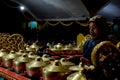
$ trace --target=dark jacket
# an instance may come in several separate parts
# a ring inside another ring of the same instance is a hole
[[[90,40],[86,41],[83,47],[83,57],[88,58],[86,59],[90,60],[91,63],[91,54],[93,49],[97,43],[96,42],[94,39],[88,39]]]
[[[86,59],[90,60],[90,65],[91,63],[91,54],[93,50],[94,47],[99,43],[103,41],[112,41],[107,37],[109,36],[105,36],[101,37],[101,38],[96,40],[92,38],[86,41],[83,47],[83,57],[88,58]]]

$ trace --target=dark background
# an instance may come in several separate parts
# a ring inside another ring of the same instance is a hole
[[[26,18],[19,9],[13,8],[12,8],[1,2],[0,3],[0,11],[1,9],[0,16],[0,20],[1,18],[0,24],[1,22],[0,28],[0,32],[13,34],[15,33],[19,33],[23,35],[25,38],[25,40],[35,40],[37,39],[43,41],[53,41],[53,40],[57,42],[60,42],[66,40],[64,41],[69,42],[76,41],[76,38],[79,33],[83,33],[87,34],[84,32],[89,32],[84,30],[86,30],[85,28],[87,27],[83,27],[79,25],[75,24],[72,25],[68,27],[69,26],[65,26],[61,25],[61,24],[54,27],[50,26],[48,26],[42,29],[41,31],[37,32],[36,29],[32,29],[32,30],[28,28],[25,31],[22,26],[23,26],[24,22],[26,24],[29,24],[27,23],[31,20],[26,19]],[[64,24],[65,22],[68,23],[73,22],[71,21],[65,21]],[[55,23],[58,21],[51,21],[51,23]],[[30,14],[26,12],[25,14],[29,15]],[[29,17],[33,18],[30,16],[29,16]],[[29,25],[25,25],[27,26]],[[39,24],[39,21],[38,22]]]
[[[37,31],[33,29],[34,30],[26,29],[24,32],[22,25],[23,27],[23,23],[27,24],[30,20],[28,20],[18,8],[13,8],[14,5],[15,7],[19,5],[18,4],[12,3],[8,0],[6,0],[6,2],[11,4],[12,6],[13,4],[13,6],[12,7],[8,5],[4,3],[4,0],[0,0],[0,20],[1,18],[0,23],[0,32],[7,33],[12,33],[10,34],[18,33],[22,34],[25,38],[27,40],[36,40],[36,39],[48,41],[51,40],[49,41],[55,40],[59,42],[63,40],[65,40],[69,42],[70,41],[76,40],[76,38],[77,34],[82,33],[85,35],[85,34],[89,33],[88,30],[88,28],[80,26],[81,25],[74,24],[71,26],[67,27],[62,25],[58,25],[55,27],[49,27],[51,26],[46,27],[42,30],[38,32]],[[104,13],[104,11],[99,9],[101,9],[102,4],[103,6],[104,4],[105,3],[109,1],[107,0],[82,0],[85,5],[86,6],[88,10],[91,14],[92,15],[96,14],[96,11],[100,10],[100,13],[99,11],[98,14],[102,14],[103,16],[107,17],[108,20],[112,21],[114,16],[110,15],[113,13],[118,13],[118,14],[115,15],[118,17],[119,17],[120,13],[119,15],[119,12],[120,10],[115,12],[112,12]],[[112,1],[111,5],[112,4],[116,5],[117,8],[120,8],[119,4],[117,3],[120,3],[120,1],[118,0],[112,0]],[[24,14],[25,14],[31,18],[31,20],[35,20],[34,19],[28,12],[24,12]],[[66,21],[67,23],[72,22],[70,21]]]

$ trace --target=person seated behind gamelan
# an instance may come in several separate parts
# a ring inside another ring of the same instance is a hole
[[[108,26],[105,18],[99,15],[95,15],[97,16],[92,16],[94,17],[90,18],[89,23],[89,31],[92,38],[86,41],[83,47],[83,55],[80,59],[80,60],[83,64],[83,66],[86,65],[93,65],[92,61],[91,60],[91,56],[92,52],[96,45],[104,41],[111,41],[108,36],[109,35],[107,30],[108,30],[107,28]],[[115,56],[113,56],[106,58],[104,62],[101,64],[102,66],[103,67],[99,66],[95,67],[95,69],[93,70],[86,70],[85,68],[84,73],[85,75],[86,73],[86,77],[89,79],[87,80],[120,80],[119,75],[120,77],[120,74],[118,74],[120,70],[119,66],[117,65],[120,65],[116,62],[118,60],[119,63],[120,59],[120,55],[117,54],[119,58],[116,59],[116,61],[113,59],[115,59]],[[111,51],[112,49],[112,48],[110,49]],[[113,66],[112,66],[113,64],[115,65]],[[109,51],[109,48],[107,48],[108,49]],[[120,54],[119,52],[116,53],[119,53]],[[99,58],[98,56],[97,58]],[[111,60],[112,58],[112,62]],[[115,64],[114,63],[115,62]]]
[[[91,53],[93,49],[96,45],[102,41],[109,40],[108,35],[107,27],[108,29],[108,27],[106,19],[100,15],[95,15],[97,16],[93,16],[93,17],[89,19],[89,32],[92,38],[88,39],[83,46],[83,55],[80,59],[80,61],[84,64],[92,64],[91,61]]]

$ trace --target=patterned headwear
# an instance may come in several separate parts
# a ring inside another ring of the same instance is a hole
[[[105,18],[100,15],[95,15],[97,16],[93,16],[93,17],[89,19],[89,23],[92,22],[93,22],[99,26],[101,27],[99,28],[105,29],[103,28],[107,28],[107,22]]]

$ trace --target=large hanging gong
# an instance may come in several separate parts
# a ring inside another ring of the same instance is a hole
[[[116,58],[120,57],[120,53],[117,47],[116,46],[116,45],[109,41],[104,41],[102,42],[101,42],[95,46],[92,52],[91,56],[92,64],[95,66],[100,66],[100,63],[104,62],[107,58],[111,57],[111,60],[110,60],[112,64],[112,58],[114,58],[118,59]],[[115,60],[116,59],[114,59],[114,60]],[[119,58],[119,60],[120,60],[120,59]]]
[[[120,72],[119,74],[120,68],[120,52],[116,46],[116,44],[115,46],[112,42],[108,41],[105,41],[101,42],[95,46],[92,52],[91,59],[93,64],[97,69],[98,67],[102,69],[100,70],[102,70],[104,75],[111,80],[116,80],[114,79],[119,80],[120,78]]]

